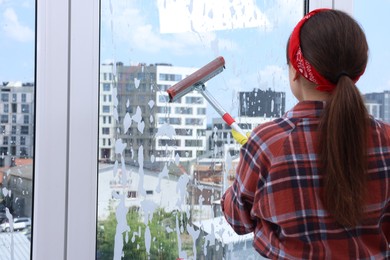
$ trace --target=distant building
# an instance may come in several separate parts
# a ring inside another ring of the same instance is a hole
[[[276,118],[283,116],[285,112],[285,92],[276,92],[269,89],[265,91],[259,89],[255,89],[250,92],[239,92],[239,116],[253,117],[257,117]]]
[[[263,91],[259,89],[255,89],[250,92],[238,92],[239,102],[239,116],[235,118],[235,120],[244,132],[251,132],[254,128],[263,123],[270,121],[275,118],[278,118],[284,115],[285,111],[285,92],[277,92],[269,90]],[[212,118],[212,126],[211,133],[208,140],[209,149],[213,151],[217,147],[221,147],[225,144],[229,144],[229,150],[232,155],[237,155],[241,145],[235,141],[231,134],[231,127],[226,124],[222,118]],[[220,148],[220,153],[223,153],[222,148]]]
[[[126,145],[124,152],[125,161],[131,163],[140,158],[138,152],[142,152],[141,156],[145,167],[151,167],[153,163],[179,157],[180,161],[192,160],[206,151],[206,102],[202,95],[194,91],[189,93],[180,99],[172,103],[168,103],[169,99],[166,90],[173,85],[195,71],[197,68],[176,67],[169,64],[140,64],[133,66],[126,66],[119,62],[114,68],[112,64],[102,65],[100,79],[100,121],[99,160],[104,161],[113,161],[121,159],[115,153],[115,142],[120,141]],[[157,135],[159,128],[163,128],[168,125],[174,128],[174,136]]]
[[[384,121],[390,123],[390,90],[389,92],[388,90],[381,93],[368,93],[364,95],[364,96],[366,107],[368,111],[372,116],[376,118]]]
[[[4,167],[13,166],[16,159],[21,158],[33,158],[34,118],[34,83],[8,82],[4,82],[0,87],[1,98],[0,111],[0,167]]]

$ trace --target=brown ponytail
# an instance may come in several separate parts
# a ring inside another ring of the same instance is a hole
[[[358,24],[348,15],[340,11],[330,10],[315,15],[302,26],[300,38],[303,55],[317,71],[331,82],[337,84],[328,101],[319,126],[319,157],[324,178],[324,192],[323,199],[326,207],[339,224],[346,226],[356,226],[361,220],[364,209],[365,185],[367,166],[367,142],[368,116],[363,99],[354,82],[364,71],[367,63],[368,55],[368,47],[364,33]]]
[[[327,208],[340,224],[347,226],[356,226],[361,219],[363,211],[365,192],[365,175],[367,167],[367,113],[364,103],[358,90],[351,79],[344,75],[340,79],[327,105],[320,124],[320,159],[323,164],[324,174],[324,201]]]

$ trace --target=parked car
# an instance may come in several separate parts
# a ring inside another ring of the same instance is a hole
[[[13,223],[13,227],[14,231],[21,230],[22,230],[30,226],[31,226],[31,219],[27,217],[21,217],[19,218],[14,218]],[[9,223],[8,221],[0,225],[0,231],[4,231],[7,232],[11,231],[11,228]]]

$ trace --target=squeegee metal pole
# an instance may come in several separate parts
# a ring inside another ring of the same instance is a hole
[[[200,92],[203,96],[213,107],[220,115],[221,116],[222,116],[227,113],[214,97],[204,88],[203,87],[200,91]]]
[[[245,133],[234,120],[223,108],[213,96],[206,90],[204,86],[201,86],[203,87],[198,89],[199,91],[202,95],[213,107],[220,115],[231,128],[238,132],[242,135],[246,137],[246,135]]]

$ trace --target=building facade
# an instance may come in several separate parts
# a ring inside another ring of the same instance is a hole
[[[34,83],[10,82],[4,82],[0,87],[1,98],[0,113],[0,167],[7,167],[15,165],[15,160],[19,158],[32,158],[34,150],[33,148],[34,132]]]
[[[241,128],[246,132],[251,132],[256,127],[261,124],[282,116],[285,112],[285,92],[277,92],[269,90],[263,91],[259,89],[255,89],[250,92],[238,92],[239,104],[239,116],[235,120]],[[229,145],[229,150],[232,155],[237,155],[241,146],[234,140],[231,134],[231,128],[226,124],[222,118],[212,118],[212,128],[208,140],[209,149],[214,150],[219,149],[219,153],[223,154],[222,147],[225,145]]]
[[[368,93],[364,95],[364,96],[366,107],[368,111],[372,116],[376,118],[384,121],[390,123],[390,90],[389,92],[388,90],[380,93]]]
[[[277,92],[270,89],[264,91],[259,89],[254,89],[253,91],[247,92],[239,92],[239,116],[253,117],[276,118],[283,116],[285,112],[285,92]]]
[[[103,161],[112,161],[120,160],[119,154],[116,150],[117,145],[124,145],[124,157],[126,161],[133,161],[142,160],[145,167],[152,167],[152,163],[178,158],[179,161],[191,161],[206,150],[206,101],[201,94],[194,91],[186,95],[173,103],[169,103],[169,98],[166,90],[195,71],[197,68],[177,67],[167,64],[142,64],[126,66],[122,63],[117,63],[114,69],[112,64],[101,65],[100,103],[99,130],[102,136],[99,140],[99,158]],[[168,134],[169,130],[173,130],[172,135]]]

